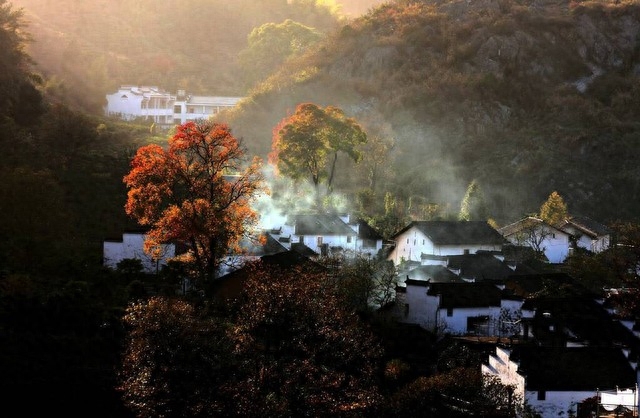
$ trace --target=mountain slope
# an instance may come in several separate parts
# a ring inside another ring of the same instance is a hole
[[[454,0],[450,1],[396,1],[382,6],[344,27],[313,53],[291,64],[256,88],[251,98],[236,113],[225,116],[256,153],[266,155],[270,146],[271,129],[300,102],[310,101],[322,105],[337,105],[365,124],[370,132],[394,138],[395,148],[389,165],[393,167],[378,193],[380,197],[388,189],[407,205],[416,200],[441,205],[455,212],[470,181],[477,179],[483,190],[493,218],[505,221],[536,211],[552,190],[557,190],[568,203],[570,212],[586,214],[603,221],[637,218],[640,183],[638,160],[640,101],[638,94],[640,10],[638,3],[539,1]],[[364,184],[348,182],[344,176],[343,190],[353,194]]]

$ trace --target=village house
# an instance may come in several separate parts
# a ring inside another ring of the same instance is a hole
[[[107,104],[104,110],[106,116],[120,118],[124,120],[133,120],[139,118],[151,121],[162,128],[202,119],[207,119],[225,109],[233,108],[243,97],[209,96],[187,94],[184,90],[178,90],[177,94],[172,94],[155,86],[144,86],[122,85],[117,92],[106,95]]]
[[[526,406],[536,413],[543,417],[576,416],[582,403],[590,399],[597,399],[599,409],[602,413],[623,409],[637,416],[638,400],[636,363],[627,358],[628,351],[617,347],[567,347],[528,345],[517,345],[509,348],[497,346],[494,352],[480,368],[484,378],[497,377],[502,384],[511,386],[514,407],[521,411]]]
[[[523,299],[506,290],[499,284],[490,282],[462,283],[453,281],[434,283],[422,280],[406,279],[404,288],[398,287],[396,298],[401,313],[397,318],[400,322],[416,324],[427,330],[440,335],[472,335],[512,337],[521,335],[523,331],[522,324],[522,316],[532,317],[534,313],[522,309]]]
[[[481,221],[414,221],[395,234],[391,239],[395,244],[388,257],[396,266],[408,261],[421,261],[423,255],[445,256],[452,255],[474,254],[480,251],[490,251],[501,252],[505,240],[495,229],[485,222]]]
[[[584,249],[591,252],[596,253],[602,252],[610,247],[612,232],[610,228],[595,221],[590,218],[582,216],[572,216],[561,222],[557,228],[568,233],[572,236],[571,242],[575,247]]]
[[[374,258],[383,248],[383,237],[365,222],[359,219],[352,219],[350,215],[324,214],[316,215],[293,215],[288,217],[284,224],[270,230],[270,235],[279,242],[288,250],[296,250],[312,257],[321,257],[339,254],[359,254]]]
[[[513,245],[530,247],[538,253],[543,254],[550,263],[558,264],[564,262],[570,253],[572,235],[570,233],[548,224],[539,218],[531,217],[526,217],[515,222],[498,229],[500,234]]]

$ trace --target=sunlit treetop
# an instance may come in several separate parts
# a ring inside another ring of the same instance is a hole
[[[169,141],[168,151],[157,145],[149,145],[139,149],[132,161],[130,171],[123,179],[128,188],[128,197],[125,207],[126,213],[143,225],[151,228],[147,235],[146,249],[151,252],[160,244],[170,242],[179,242],[187,245],[200,277],[204,279],[213,279],[219,261],[231,249],[237,249],[242,238],[258,224],[258,215],[251,207],[252,200],[262,193],[268,193],[261,172],[261,162],[257,157],[250,162],[246,161],[245,150],[226,124],[207,122],[189,122],[178,127],[176,133]]]

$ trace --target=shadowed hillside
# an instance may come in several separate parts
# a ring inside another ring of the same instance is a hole
[[[397,1],[382,6],[343,27],[314,52],[290,64],[255,89],[250,100],[227,118],[255,153],[266,155],[270,147],[271,129],[299,103],[308,101],[323,105],[337,105],[364,124],[371,135],[393,138],[395,145],[387,163],[389,169],[375,191],[379,201],[390,190],[406,208],[418,201],[457,210],[467,185],[475,178],[484,192],[491,217],[503,222],[536,211],[551,191],[557,190],[566,200],[572,213],[585,213],[604,222],[619,218],[636,219],[640,177],[638,151],[640,105],[638,91],[640,10],[637,2],[567,2],[474,0],[445,1]],[[351,175],[342,175],[342,190],[353,195],[367,185]]]

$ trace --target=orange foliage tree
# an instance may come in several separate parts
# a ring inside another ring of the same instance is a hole
[[[238,139],[234,137],[226,124],[207,122],[188,122],[179,126],[175,135],[169,139],[168,150],[153,144],[139,148],[131,163],[131,171],[123,178],[129,192],[125,207],[126,213],[138,221],[141,225],[150,227],[145,244],[145,250],[153,256],[160,248],[160,244],[171,242],[182,243],[188,247],[187,259],[193,267],[194,277],[203,284],[214,278],[220,262],[229,249],[238,249],[239,241],[258,223],[258,215],[251,207],[252,200],[261,192],[267,192],[261,170],[261,161],[256,157],[249,163],[245,157],[246,151]]]

